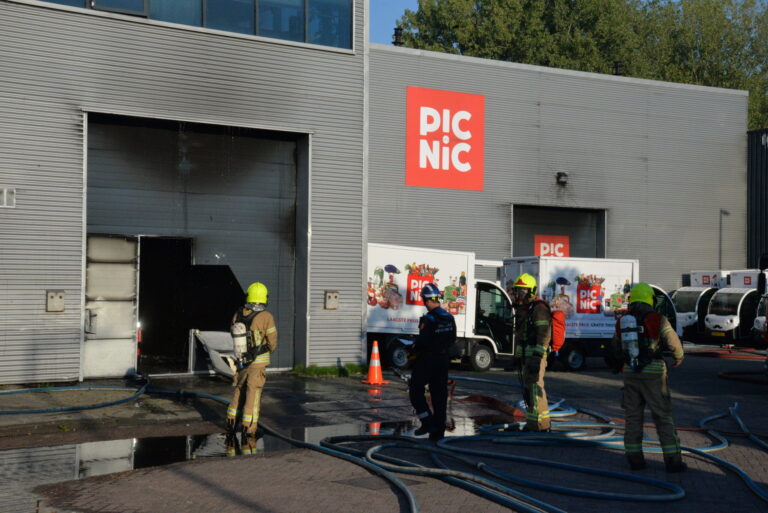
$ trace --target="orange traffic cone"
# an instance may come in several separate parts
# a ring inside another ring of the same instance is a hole
[[[389,382],[383,380],[378,346],[378,342],[374,339],[368,371],[368,379],[360,382],[367,384],[376,385],[389,384]]]
[[[380,435],[381,422],[372,422],[368,424],[369,434],[369,435],[373,436],[377,436]]]

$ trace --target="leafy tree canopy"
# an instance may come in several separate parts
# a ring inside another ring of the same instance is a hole
[[[405,45],[414,48],[538,65],[602,73],[613,73],[615,61],[622,63],[622,73],[627,76],[719,87],[749,90],[749,129],[768,128],[768,0],[420,0],[417,11],[406,10],[400,21]]]

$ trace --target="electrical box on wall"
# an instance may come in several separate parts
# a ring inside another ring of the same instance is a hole
[[[46,308],[46,312],[63,312],[65,309],[65,291],[61,290],[49,290],[45,292],[47,297]]]
[[[325,291],[325,297],[324,308],[327,310],[333,310],[338,309],[339,305],[339,291]]]

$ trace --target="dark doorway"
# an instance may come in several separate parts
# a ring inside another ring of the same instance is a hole
[[[185,312],[186,292],[186,281],[191,266],[192,240],[184,238],[141,237],[139,244],[139,320],[141,331],[141,340],[139,346],[138,372],[149,374],[186,372],[188,368],[189,348],[189,335]]]
[[[605,258],[605,210],[596,210],[515,205],[513,212],[513,256],[564,256],[590,258]],[[566,254],[546,254],[537,249],[536,244],[539,237],[542,241],[553,240],[564,242],[568,249]]]

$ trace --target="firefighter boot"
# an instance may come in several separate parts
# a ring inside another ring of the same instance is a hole
[[[433,425],[432,415],[422,418],[421,419],[421,426],[414,431],[414,436],[420,436],[431,432]]]
[[[679,454],[675,454],[664,458],[667,473],[677,473],[685,471],[687,468],[687,464],[682,461],[682,456]]]
[[[630,470],[641,470],[647,467],[642,453],[627,453],[626,456],[629,466]]]

